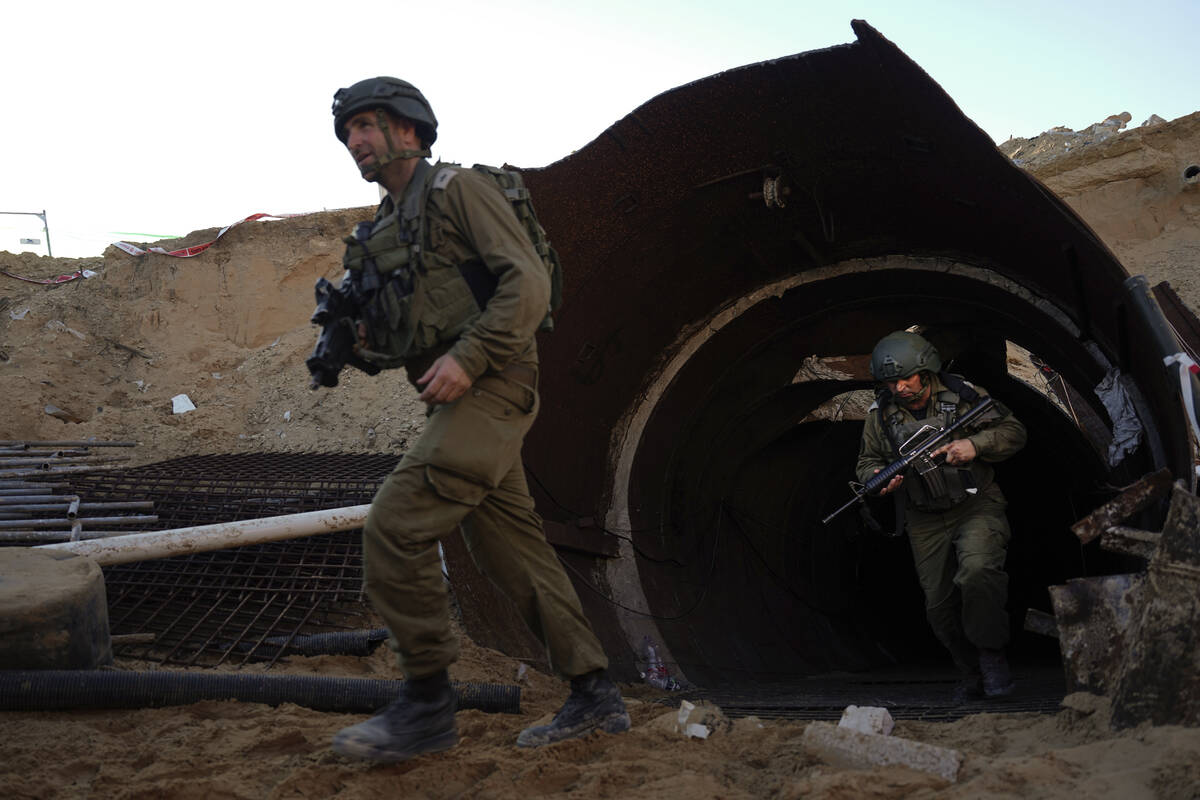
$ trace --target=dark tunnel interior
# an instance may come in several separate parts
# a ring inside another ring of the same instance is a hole
[[[1027,307],[989,287],[961,285],[944,275],[899,271],[884,278],[849,275],[825,281],[819,292],[794,290],[756,305],[707,341],[678,373],[655,408],[641,441],[630,481],[631,520],[642,587],[663,637],[684,674],[702,685],[788,680],[804,675],[895,666],[948,665],[948,659],[928,628],[907,539],[885,535],[895,526],[890,502],[876,500],[867,505],[882,531],[873,531],[856,506],[825,526],[821,519],[849,499],[862,422],[862,394],[857,415],[844,413],[854,399],[845,393],[873,386],[862,372],[847,379],[793,380],[806,357],[862,356],[888,331],[916,325],[938,345],[950,369],[981,385],[1008,405],[1030,430],[1029,445],[1018,455],[997,466],[997,478],[1009,502],[1009,608],[1013,637],[1010,653],[1015,662],[1057,662],[1057,641],[1022,630],[1026,608],[1051,611],[1047,586],[1078,576],[1126,571],[1119,557],[1079,543],[1068,527],[1112,494],[1112,482],[1137,477],[1146,455],[1137,451],[1116,471],[1104,464],[1103,412],[1088,404],[1094,382]],[[1066,405],[1053,402],[1046,384],[1034,385],[1008,375],[1008,341],[1039,355],[1063,380],[1058,384]],[[821,404],[835,412],[823,419],[807,418]]]

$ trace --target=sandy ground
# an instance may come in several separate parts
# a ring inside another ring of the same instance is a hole
[[[317,712],[293,705],[277,706],[213,701],[165,709],[0,713],[0,796],[7,798],[287,798],[464,797],[495,798],[560,797],[593,798],[655,797],[670,800],[777,797],[782,798],[1149,798],[1189,800],[1200,793],[1200,729],[1144,726],[1115,735],[1108,729],[1106,700],[1089,695],[1071,695],[1058,715],[979,714],[951,723],[899,722],[892,734],[960,751],[964,760],[956,783],[898,766],[860,770],[842,769],[815,759],[800,743],[806,723],[726,719],[713,710],[713,733],[705,740],[687,738],[676,730],[676,706],[661,704],[662,694],[644,685],[623,686],[634,728],[623,735],[597,734],[537,750],[518,749],[514,742],[521,728],[546,721],[566,696],[563,683],[530,669],[523,674],[521,715],[460,711],[457,718],[461,742],[455,749],[397,765],[375,765],[341,758],[327,747],[333,734],[362,716]],[[290,659],[284,669],[292,673],[378,677],[396,675],[383,648],[370,658],[326,657]],[[451,669],[453,680],[514,684],[520,663],[467,642],[462,660]]]
[[[800,745],[805,724],[744,719],[719,724],[708,740],[686,739],[675,730],[676,710],[647,685],[624,685],[635,727],[619,737],[600,734],[536,751],[517,750],[516,733],[553,713],[566,695],[565,684],[530,669],[524,673],[521,715],[460,712],[458,748],[391,767],[342,760],[327,748],[333,732],[362,717],[222,701],[154,710],[0,713],[0,798],[80,798],[655,797],[670,800],[749,797],[896,798],[907,797],[1200,798],[1200,729],[1145,726],[1117,734],[1109,730],[1104,699],[1074,694],[1058,715],[980,714],[950,724],[900,722],[893,734],[960,750],[965,759],[957,784],[900,767],[855,771],[819,762]],[[48,277],[86,267],[98,276],[51,288],[0,277],[0,438],[137,440],[132,463],[145,463],[192,453],[255,451],[401,451],[422,430],[423,409],[398,372],[373,379],[349,371],[337,391],[309,392],[304,363],[316,336],[307,321],[315,278],[340,275],[340,237],[370,209],[354,209],[240,226],[198,258],[132,257],[111,247],[102,259],[56,261],[0,252],[0,268],[28,277]],[[1010,143],[1036,155],[1025,165],[1078,210],[1133,272],[1171,282],[1193,309],[1200,306],[1194,266],[1200,255],[1200,190],[1179,177],[1200,147],[1200,114],[1064,151],[1063,138]],[[369,658],[291,658],[282,668],[300,674],[399,677],[382,650]],[[515,683],[519,662],[466,641],[454,680]],[[198,409],[185,415],[171,414],[171,397],[186,393]],[[212,239],[213,229],[192,234],[183,245]]]

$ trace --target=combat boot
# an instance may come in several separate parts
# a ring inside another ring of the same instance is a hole
[[[989,698],[1004,697],[1009,695],[1015,690],[1015,684],[1012,678],[1007,660],[1003,649],[996,649],[980,648],[980,668],[982,673],[984,694]]]
[[[517,745],[521,747],[537,747],[584,735],[594,730],[601,730],[608,733],[619,733],[629,730],[631,722],[618,688],[606,675],[603,670],[598,670],[571,679],[571,693],[550,724],[527,728],[518,735]]]
[[[458,741],[455,720],[455,694],[450,685],[447,672],[443,670],[427,678],[405,681],[398,698],[376,715],[363,722],[343,729],[333,736],[332,750],[344,756],[388,763],[400,762],[424,753],[439,752],[453,747]]]

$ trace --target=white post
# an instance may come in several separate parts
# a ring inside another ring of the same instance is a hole
[[[357,506],[256,519],[212,524],[185,528],[41,545],[36,549],[55,549],[89,557],[103,566],[176,556],[360,528],[364,523],[370,505]]]

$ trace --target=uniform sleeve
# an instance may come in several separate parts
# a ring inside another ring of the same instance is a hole
[[[549,275],[508,201],[488,179],[469,170],[461,170],[445,187],[445,210],[449,219],[487,268],[499,280],[494,294],[473,326],[461,335],[449,352],[473,381],[489,369],[499,371],[528,350],[536,332],[548,309],[550,294]]]
[[[883,468],[892,462],[890,445],[886,440],[880,422],[880,415],[873,410],[868,412],[864,426],[859,455],[855,470],[858,480],[864,483],[875,475],[875,470]]]
[[[974,444],[978,459],[987,462],[998,462],[1007,459],[1022,449],[1027,439],[1027,432],[1025,427],[1009,410],[1005,409],[1005,414],[994,421],[989,421],[979,430],[966,437]],[[988,394],[981,390],[980,394]]]

